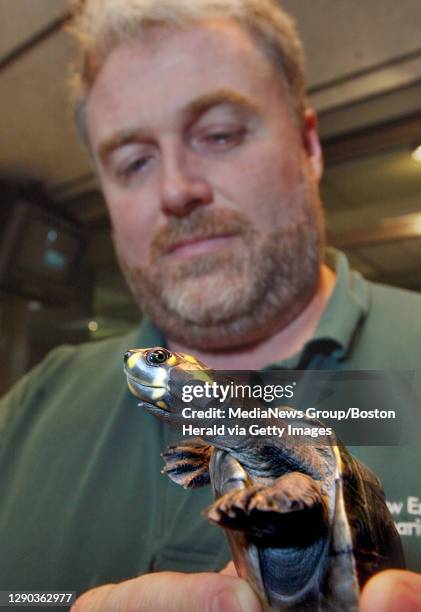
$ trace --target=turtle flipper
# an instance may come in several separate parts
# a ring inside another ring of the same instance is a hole
[[[290,539],[295,545],[299,544],[298,540],[302,538],[303,542],[322,534],[327,529],[328,523],[327,497],[323,492],[319,482],[302,473],[296,472],[291,472],[279,478],[270,486],[258,484],[241,489],[236,489],[229,491],[213,503],[205,512],[209,520],[225,528],[240,530],[252,539],[260,542],[269,541],[272,545],[276,542],[287,546]]]
[[[209,462],[213,447],[200,441],[192,441],[188,443],[182,443],[169,446],[162,456],[165,462],[165,466],[162,470],[162,473],[167,474],[169,478],[178,484],[182,485],[185,489],[190,488],[198,488],[206,485],[210,483],[209,470]]]

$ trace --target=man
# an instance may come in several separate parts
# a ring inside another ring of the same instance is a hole
[[[7,501],[0,513],[0,522],[9,526],[9,533],[0,537],[9,559],[1,565],[2,588],[86,590],[100,584],[78,600],[75,610],[203,611],[260,609],[252,592],[233,572],[185,574],[167,570],[209,570],[223,567],[228,558],[220,534],[198,517],[210,493],[179,491],[158,476],[159,453],[173,438],[168,430],[134,408],[122,381],[121,355],[127,347],[165,344],[171,349],[193,353],[210,366],[223,369],[256,369],[260,367],[374,369],[411,368],[419,355],[417,346],[397,353],[393,348],[396,336],[409,340],[421,332],[421,325],[414,322],[410,331],[405,320],[420,303],[419,297],[370,285],[349,271],[344,257],[336,253],[329,265],[323,264],[323,220],[317,186],[322,173],[322,161],[314,113],[307,108],[304,92],[301,46],[290,19],[270,0],[197,0],[193,3],[176,0],[88,0],[75,4],[75,27],[83,46],[84,62],[79,85],[78,117],[110,210],[116,252],[131,288],[147,318],[135,335],[106,343],[56,351],[8,396],[1,407],[5,423],[1,493]],[[421,599],[419,576],[408,572],[391,572],[372,580],[363,596],[362,609],[386,610],[396,601],[405,610]],[[379,449],[379,462],[392,461],[395,449]],[[375,464],[376,450],[363,457]],[[405,323],[396,320],[398,308]],[[415,483],[415,473],[406,478]]]

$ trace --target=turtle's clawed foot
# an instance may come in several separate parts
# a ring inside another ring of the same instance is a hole
[[[265,489],[264,485],[256,485],[241,489],[234,489],[228,492],[215,501],[212,505],[205,510],[205,512],[209,520],[222,526],[227,527],[241,529],[240,525],[245,517],[249,515],[249,506],[254,497]]]
[[[170,479],[186,488],[194,488],[203,486],[209,484],[210,480],[209,475],[209,459],[212,449],[212,447],[203,443],[193,441],[185,444],[182,443],[170,446],[162,455],[164,459],[165,463],[162,473],[167,474]]]
[[[315,507],[322,502],[322,494],[319,482],[305,474],[297,472],[291,472],[276,480],[272,486],[264,488],[258,491],[251,501],[249,506],[249,510],[273,511],[283,513],[295,512]]]
[[[312,536],[316,536],[325,530],[328,522],[327,507],[327,498],[322,492],[319,483],[306,475],[295,471],[279,478],[271,486],[255,485],[242,489],[231,490],[217,500],[207,509],[206,514],[210,521],[223,527],[243,531],[251,538],[261,541],[269,539],[273,542],[281,540],[286,545],[291,537],[297,542],[297,531],[305,538],[309,536],[309,522],[311,526]]]

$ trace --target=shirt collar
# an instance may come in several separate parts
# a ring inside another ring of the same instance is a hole
[[[313,339],[326,338],[334,340],[347,352],[357,327],[366,316],[369,310],[369,292],[366,280],[357,272],[350,269],[348,261],[344,254],[333,249],[329,249],[326,254],[326,264],[336,271],[337,277],[335,287],[327,306],[321,317]]]
[[[267,368],[278,368],[299,369],[318,353],[329,353],[338,361],[343,360],[348,352],[357,329],[368,313],[370,305],[369,300],[369,292],[367,283],[360,273],[350,269],[348,261],[344,254],[330,247],[326,252],[326,264],[336,272],[336,280],[334,289],[326,307],[320,319],[313,337],[307,342],[299,352],[285,360],[270,364]]]

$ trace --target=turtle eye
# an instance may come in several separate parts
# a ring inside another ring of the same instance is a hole
[[[146,361],[151,365],[160,365],[164,363],[171,357],[171,353],[165,349],[159,348],[149,352],[146,356]]]

